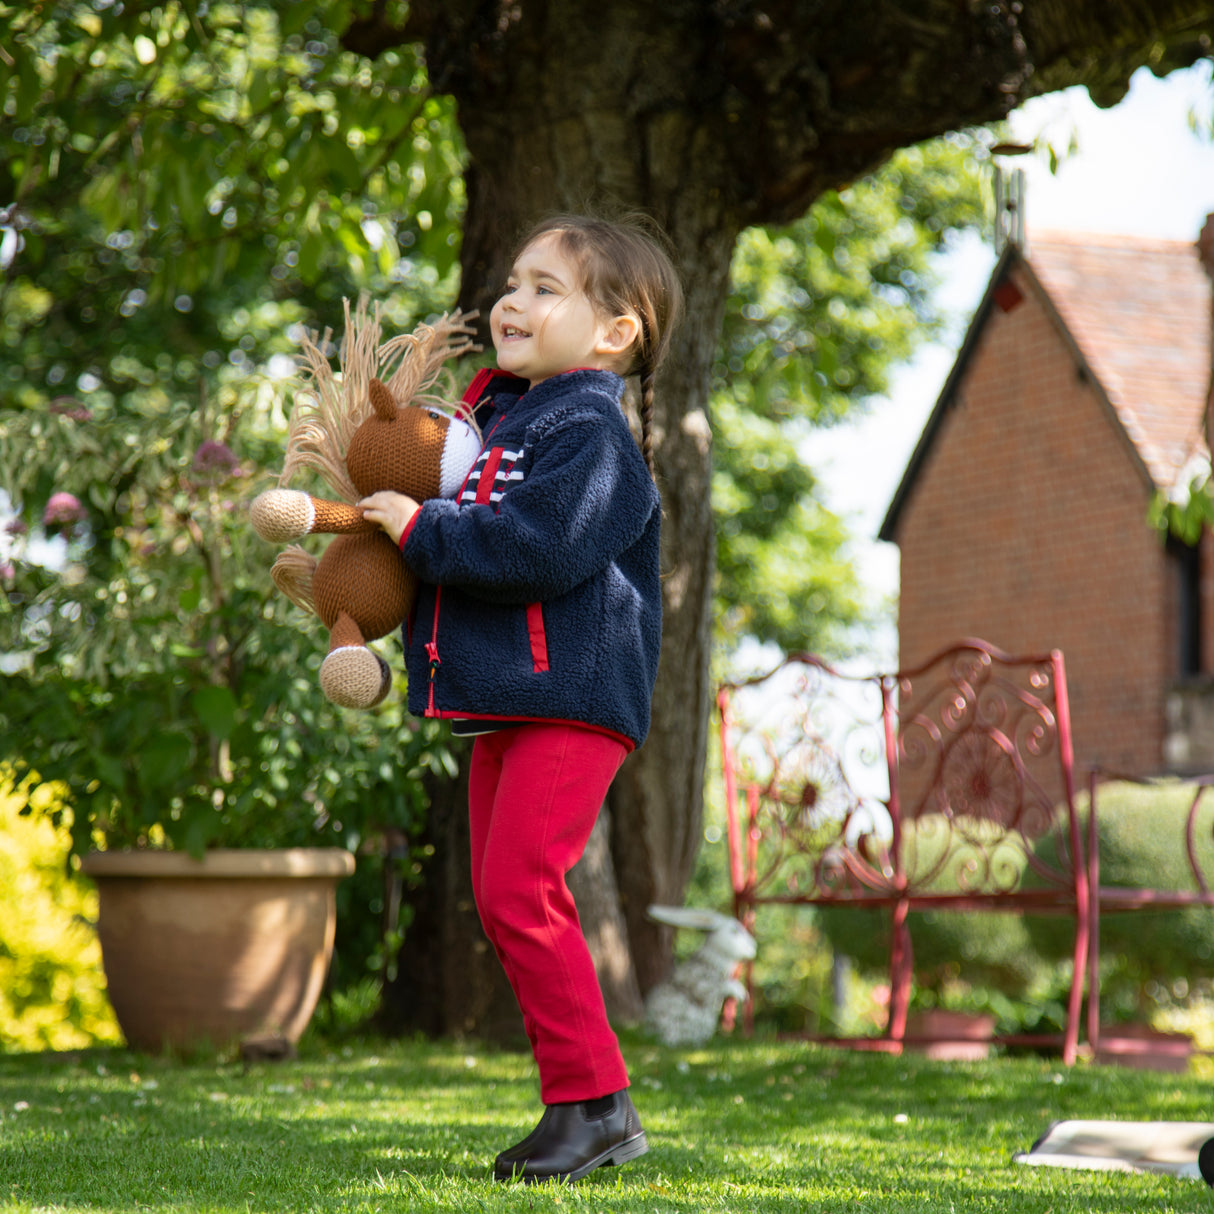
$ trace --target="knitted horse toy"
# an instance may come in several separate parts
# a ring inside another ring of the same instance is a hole
[[[330,633],[330,649],[320,669],[321,688],[330,700],[345,707],[368,708],[381,702],[392,685],[388,665],[366,645],[402,626],[415,599],[417,582],[391,538],[363,517],[355,502],[377,491],[392,490],[420,500],[456,494],[480,451],[481,438],[464,406],[448,406],[435,389],[446,361],[471,349],[469,315],[455,314],[380,344],[379,315],[369,318],[361,301],[352,320],[348,301],[345,308],[346,332],[340,354],[340,374],[335,375],[322,350],[332,334],[306,336],[302,345],[304,385],[290,421],[286,459],[278,487],[261,494],[251,503],[251,522],[261,538],[280,543],[317,533],[336,535],[318,561],[296,544],[281,552],[270,573],[279,589],[293,601],[318,615]],[[341,501],[326,500],[284,486],[300,468],[315,468]],[[399,357],[400,363],[390,376],[386,369]]]

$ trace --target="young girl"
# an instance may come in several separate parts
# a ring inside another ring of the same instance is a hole
[[[423,584],[407,636],[410,710],[452,720],[455,732],[475,734],[469,788],[473,888],[479,914],[515,992],[539,1071],[544,1114],[534,1131],[495,1159],[495,1178],[576,1180],[603,1164],[621,1164],[646,1152],[646,1138],[627,1091],[629,1081],[565,877],[581,855],[620,762],[646,737],[660,645],[659,496],[652,477],[651,434],[654,378],[682,304],[678,278],[666,254],[640,227],[567,216],[544,221],[525,238],[489,322],[499,370],[480,372],[466,395],[482,427],[485,447],[458,498],[417,503],[401,495],[380,492],[362,501],[365,515],[394,537]],[[625,374],[640,375],[642,456],[621,409]]]

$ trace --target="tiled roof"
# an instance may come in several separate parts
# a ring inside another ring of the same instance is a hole
[[[1031,236],[1027,259],[1101,385],[1157,486],[1168,488],[1191,457],[1205,451],[1202,420],[1211,375],[1211,281],[1202,266],[1194,242],[1150,240],[1144,238],[1049,233]]]

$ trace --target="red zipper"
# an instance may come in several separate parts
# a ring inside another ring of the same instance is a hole
[[[438,715],[435,706],[435,682],[437,671],[441,663],[437,645],[437,638],[439,611],[441,600],[442,586],[436,586],[435,599],[432,620],[432,638],[425,646],[429,662],[428,697],[425,717],[433,717]]]
[[[442,589],[440,584],[435,589],[431,639],[425,646],[429,667],[427,706],[425,712],[426,717],[442,716],[435,707],[435,682],[438,669],[441,665],[441,658],[438,651],[437,638]],[[494,378],[505,373],[492,368],[483,368],[476,374],[463,395],[461,403],[467,406],[469,416],[480,403],[480,398]],[[467,486],[468,477],[456,495],[456,501]]]

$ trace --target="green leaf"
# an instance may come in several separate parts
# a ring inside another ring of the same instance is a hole
[[[105,785],[116,790],[121,790],[125,788],[125,769],[120,761],[108,755],[94,754],[93,761],[96,777]]]
[[[20,123],[32,116],[39,100],[43,86],[33,56],[20,49],[17,55],[18,87],[16,91],[16,119]]]
[[[140,784],[146,790],[155,790],[166,786],[177,780],[182,770],[190,764],[194,750],[188,737],[181,733],[166,731],[153,736],[142,750],[138,767]]]
[[[237,723],[237,700],[227,687],[219,686],[206,686],[194,692],[191,699],[194,710],[210,734],[221,739],[230,737]]]

